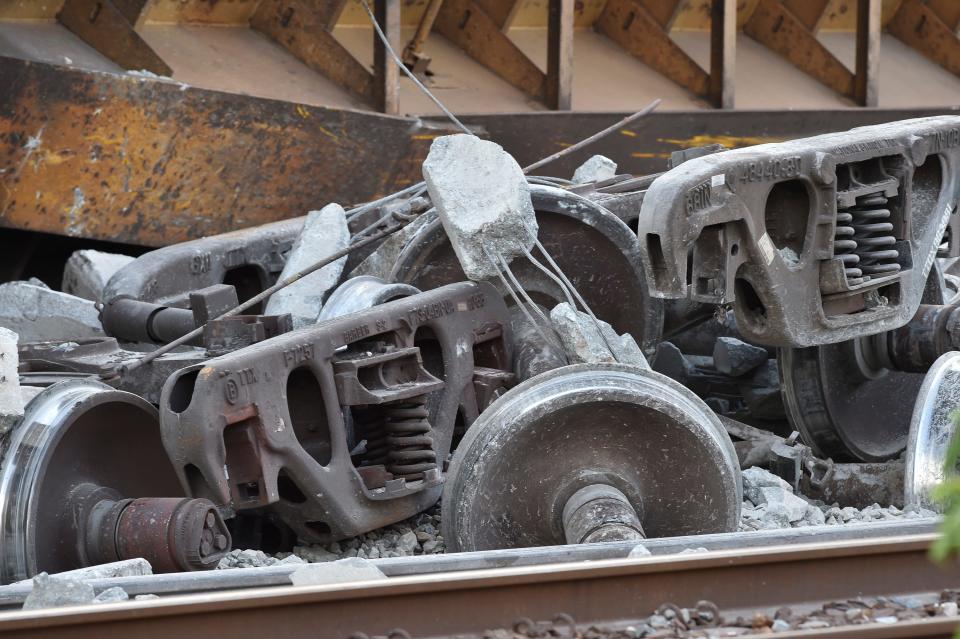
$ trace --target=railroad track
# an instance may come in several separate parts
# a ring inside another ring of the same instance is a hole
[[[688,608],[703,600],[712,602],[725,618],[769,614],[786,605],[797,610],[818,608],[824,602],[881,597],[932,597],[944,590],[960,588],[960,565],[936,566],[927,559],[927,548],[936,535],[930,532],[890,536],[805,542],[633,559],[621,559],[421,574],[348,585],[306,587],[270,586],[194,593],[155,600],[82,607],[0,613],[0,637],[121,637],[128,639],[267,636],[281,638],[383,636],[398,628],[411,637],[481,636],[489,628],[511,628],[518,619],[542,620],[573,619],[581,630],[593,625],[622,629],[668,602]],[[938,618],[884,625],[878,623],[776,634],[780,637],[950,637],[960,618]],[[569,636],[569,629],[560,628],[561,636]]]

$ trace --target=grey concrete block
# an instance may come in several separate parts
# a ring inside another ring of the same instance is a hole
[[[94,301],[101,301],[101,294],[107,282],[117,271],[136,259],[126,255],[89,250],[80,250],[74,252],[66,262],[61,287],[63,292]]]
[[[578,167],[575,171],[573,177],[573,182],[579,184],[603,181],[611,178],[616,175],[617,167],[617,163],[610,159],[602,155],[594,155]]]
[[[359,558],[349,558],[327,563],[316,563],[306,565],[295,570],[290,576],[292,584],[296,586],[327,585],[361,581],[382,580],[387,578],[383,572],[368,560]]]
[[[767,362],[768,356],[766,349],[755,346],[733,337],[719,337],[714,345],[713,358],[715,367],[719,372],[736,377],[744,375],[756,369]]]
[[[492,279],[497,276],[498,268],[488,255],[500,256],[508,261],[532,248],[536,239],[537,225],[528,183],[516,161],[497,144],[468,135],[452,135],[436,138],[422,168],[430,196],[458,258],[468,278],[472,280]]]
[[[283,279],[312,265],[346,247],[351,240],[344,209],[338,204],[330,204],[318,211],[312,211],[308,215],[300,235],[291,250],[280,276]],[[273,316],[290,312],[295,330],[316,324],[324,300],[339,282],[347,260],[344,256],[272,295],[267,303],[265,313]]]
[[[104,336],[95,303],[89,300],[23,282],[0,283],[0,326],[18,333],[20,343],[43,341],[63,341]]]
[[[81,580],[64,577],[51,576],[43,572],[33,578],[33,587],[23,604],[23,610],[31,610],[73,605],[83,605],[92,603],[96,597],[93,587]]]
[[[550,315],[554,330],[563,345],[570,363],[591,363],[618,362],[649,369],[646,359],[633,338],[627,334],[619,336],[608,323],[599,320],[595,321],[587,314],[575,309],[565,302],[555,306]]]

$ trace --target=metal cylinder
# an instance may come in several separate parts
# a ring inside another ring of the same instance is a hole
[[[91,509],[86,524],[86,555],[91,562],[98,563],[141,557],[147,560],[156,573],[201,570],[215,568],[220,559],[230,550],[231,538],[223,520],[213,503],[205,499],[175,498],[142,498],[140,499],[102,500]]]
[[[106,303],[101,310],[100,319],[104,329],[108,334],[126,341],[162,343],[168,343],[188,333],[196,327],[192,310],[170,307],[125,297],[117,297]]]
[[[636,511],[621,491],[607,484],[591,484],[578,490],[565,503],[562,515],[565,536],[567,544],[576,544],[606,541],[616,541],[643,540],[645,536]]]
[[[956,321],[951,321],[951,317],[959,310],[953,305],[941,305],[921,304],[912,319],[905,326],[888,332],[886,342],[887,356],[894,369],[907,372],[926,372],[937,359],[945,353],[956,349],[949,329],[957,325]]]

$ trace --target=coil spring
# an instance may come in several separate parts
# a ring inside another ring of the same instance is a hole
[[[384,405],[381,410],[365,418],[363,430],[367,441],[364,465],[385,465],[387,470],[395,476],[404,478],[410,481],[422,479],[426,471],[437,468],[437,456],[433,446],[432,429],[429,419],[429,411],[426,406],[426,395]]]
[[[855,206],[842,209],[838,207],[834,254],[843,261],[846,276],[849,286],[857,285],[870,280],[872,276],[893,274],[899,272],[901,267],[897,260],[900,253],[895,249],[896,239],[892,234],[893,225],[890,221],[891,213],[886,206],[888,201],[882,191],[858,197]]]

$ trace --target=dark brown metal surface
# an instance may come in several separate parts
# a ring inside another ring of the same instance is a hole
[[[264,589],[180,597],[137,605],[106,606],[0,614],[0,636],[88,637],[153,639],[207,637],[215,630],[221,636],[251,636],[263,631],[289,639],[301,637],[347,637],[356,632],[385,636],[392,628],[402,628],[415,637],[436,637],[510,626],[517,618],[548,619],[563,611],[584,625],[632,620],[646,615],[665,602],[691,607],[699,600],[710,600],[722,609],[754,610],[857,597],[906,595],[955,588],[960,582],[957,564],[939,567],[930,563],[925,552],[934,535],[878,539],[868,546],[858,542],[800,545],[657,558],[569,564],[409,577],[366,584]],[[957,619],[936,619],[885,626],[877,624],[818,632],[782,633],[781,637],[847,636],[858,637],[899,637],[950,636]]]
[[[301,215],[330,201],[353,202],[392,192],[420,179],[420,166],[434,137],[451,131],[444,124],[434,128],[417,120],[253,98],[122,75],[88,72],[0,57],[0,226],[148,245],[162,245]]]

